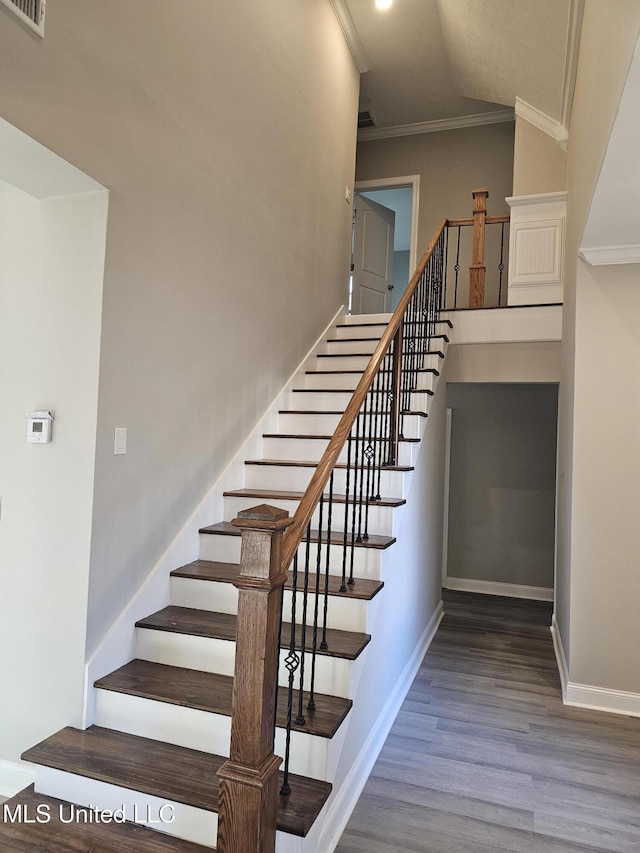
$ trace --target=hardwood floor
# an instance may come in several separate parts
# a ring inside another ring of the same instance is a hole
[[[572,851],[640,851],[640,719],[564,707],[549,628],[551,604],[444,591],[445,616],[339,844],[336,853],[496,853],[568,853]]]

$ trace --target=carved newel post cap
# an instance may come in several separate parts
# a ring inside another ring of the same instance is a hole
[[[261,505],[245,510],[239,512],[237,517],[231,521],[232,525],[240,528],[261,529],[271,529],[275,530],[288,527],[293,521],[286,510],[266,504]]]

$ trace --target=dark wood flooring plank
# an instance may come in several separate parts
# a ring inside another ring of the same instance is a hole
[[[487,851],[518,853],[638,853],[640,849],[640,719],[563,706],[550,634],[551,604],[445,591],[445,617],[407,697],[337,849],[337,853],[395,853],[406,850],[415,853],[483,853]]]

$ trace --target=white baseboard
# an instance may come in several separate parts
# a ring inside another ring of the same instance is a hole
[[[95,694],[93,686],[95,681],[131,660],[135,654],[135,622],[169,604],[170,588],[170,571],[197,558],[199,549],[198,529],[223,516],[223,492],[230,488],[237,488],[239,482],[243,482],[245,459],[262,456],[262,433],[275,431],[278,410],[283,406],[284,396],[293,386],[309,359],[319,352],[330,330],[346,310],[342,305],[310,348],[233,457],[195,509],[156,564],[85,665],[84,699],[82,725],[86,728],[95,721]]]
[[[552,623],[550,628],[553,642],[554,650],[561,682],[563,703],[566,699],[568,677],[568,669],[561,636],[558,628],[555,613],[552,616]]]
[[[479,580],[447,576],[443,584],[445,588],[452,590],[507,597],[521,598],[544,601],[553,601],[554,591],[550,588]]]
[[[563,704],[570,706],[630,716],[640,717],[640,694],[572,682],[569,678],[569,672],[560,634],[554,613],[552,620],[551,630],[562,688]]]
[[[379,716],[375,727],[371,731],[352,767],[329,807],[321,834],[315,850],[324,853],[332,853],[339,842],[343,832],[405,698],[417,674],[423,659],[436,633],[444,614],[443,602],[440,601],[428,623],[413,653],[390,694]]]
[[[7,799],[12,797],[25,788],[34,783],[35,779],[35,766],[25,762],[11,762],[4,760],[0,760],[0,798]]]
[[[566,688],[566,696],[563,704],[594,710],[636,717],[640,717],[640,694],[576,683],[568,680]]]

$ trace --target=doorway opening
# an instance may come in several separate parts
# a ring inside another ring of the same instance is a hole
[[[352,243],[352,260],[348,299],[349,313],[389,313],[395,310],[417,264],[417,235],[419,192],[419,175],[357,182],[355,185]]]
[[[461,591],[552,601],[554,593],[555,516],[558,385],[554,383],[454,383],[447,384],[447,449],[445,463],[445,492],[443,558],[443,588]]]

